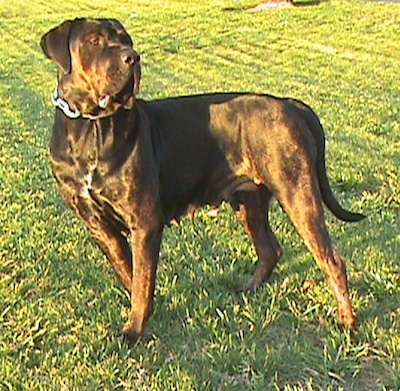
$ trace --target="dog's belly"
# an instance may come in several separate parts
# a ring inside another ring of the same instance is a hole
[[[255,191],[262,185],[255,183],[253,179],[244,175],[235,175],[231,170],[216,170],[211,174],[191,183],[191,187],[186,182],[186,186],[182,187],[178,185],[168,189],[161,189],[161,202],[166,225],[172,221],[179,221],[182,215],[193,215],[194,211],[206,205],[218,207],[223,201],[228,202],[235,207],[240,201],[239,193],[244,192],[250,192]]]

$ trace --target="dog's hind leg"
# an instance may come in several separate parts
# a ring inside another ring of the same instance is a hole
[[[339,323],[351,328],[355,328],[355,320],[349,296],[348,285],[348,281],[344,262],[339,254],[335,249],[332,244],[325,224],[322,203],[318,188],[308,187],[309,194],[303,189],[301,195],[307,203],[299,202],[291,202],[278,196],[279,202],[290,218],[298,232],[304,240],[306,245],[314,257],[319,267],[325,275],[330,285],[337,302]]]
[[[330,285],[337,302],[339,322],[349,328],[354,328],[356,324],[349,296],[348,283],[345,265],[339,254],[332,245],[325,222],[322,199],[316,172],[316,163],[317,147],[307,125],[301,118],[294,116],[292,112],[285,109],[282,113],[280,120],[268,128],[268,137],[253,137],[253,133],[249,132],[249,140],[246,145],[247,159],[251,161],[253,169],[251,174],[271,190],[273,195],[287,214],[321,269]],[[250,159],[254,156],[259,156],[258,159]]]
[[[254,192],[243,194],[237,215],[244,226],[246,231],[253,241],[258,258],[257,268],[253,276],[242,288],[245,291],[255,290],[261,286],[269,277],[283,253],[283,251],[269,224],[269,205],[272,195],[268,189],[264,187]]]
[[[330,285],[337,302],[339,323],[349,328],[354,328],[356,323],[349,296],[348,285],[345,264],[338,252],[334,249],[326,227],[321,196],[313,167],[307,166],[307,162],[303,161],[304,165],[300,168],[300,171],[295,180],[292,180],[290,175],[287,176],[285,172],[281,171],[284,178],[281,177],[278,184],[272,185],[274,195],[287,214],[310,251],[313,255],[319,267],[325,275]]]

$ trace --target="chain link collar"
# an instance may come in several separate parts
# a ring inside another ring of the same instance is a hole
[[[72,119],[75,119],[82,115],[81,114],[78,110],[72,110],[69,105],[67,101],[61,98],[58,93],[58,89],[56,88],[53,93],[51,97],[51,101],[54,106],[62,110],[64,114],[68,117]]]

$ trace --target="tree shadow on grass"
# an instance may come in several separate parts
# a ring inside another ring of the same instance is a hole
[[[313,6],[317,6],[324,2],[328,2],[331,0],[306,0],[302,1],[295,1],[294,6],[289,8],[295,8]],[[223,8],[222,11],[229,12],[233,12],[252,11],[256,11],[254,8],[260,3],[258,3],[250,7],[246,6],[228,7]],[[277,9],[276,7],[274,8],[269,8],[272,9]],[[262,11],[257,9],[257,12]],[[268,9],[263,9],[266,10]]]
[[[295,7],[300,7],[313,6],[317,6],[321,4],[322,3],[330,1],[330,0],[309,0],[305,1],[295,1]]]

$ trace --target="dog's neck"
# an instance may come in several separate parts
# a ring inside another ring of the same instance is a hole
[[[51,97],[51,101],[54,106],[62,111],[67,118],[72,119],[76,119],[80,118],[89,120],[94,121],[114,115],[119,108],[122,107],[126,109],[132,109],[133,105],[131,101],[135,102],[135,98],[134,96],[123,106],[117,107],[115,111],[108,110],[108,112],[100,111],[98,115],[94,115],[82,112],[78,110],[72,108],[71,104],[64,98],[60,96],[58,89],[57,87],[53,93]],[[103,107],[104,109],[107,107]]]

